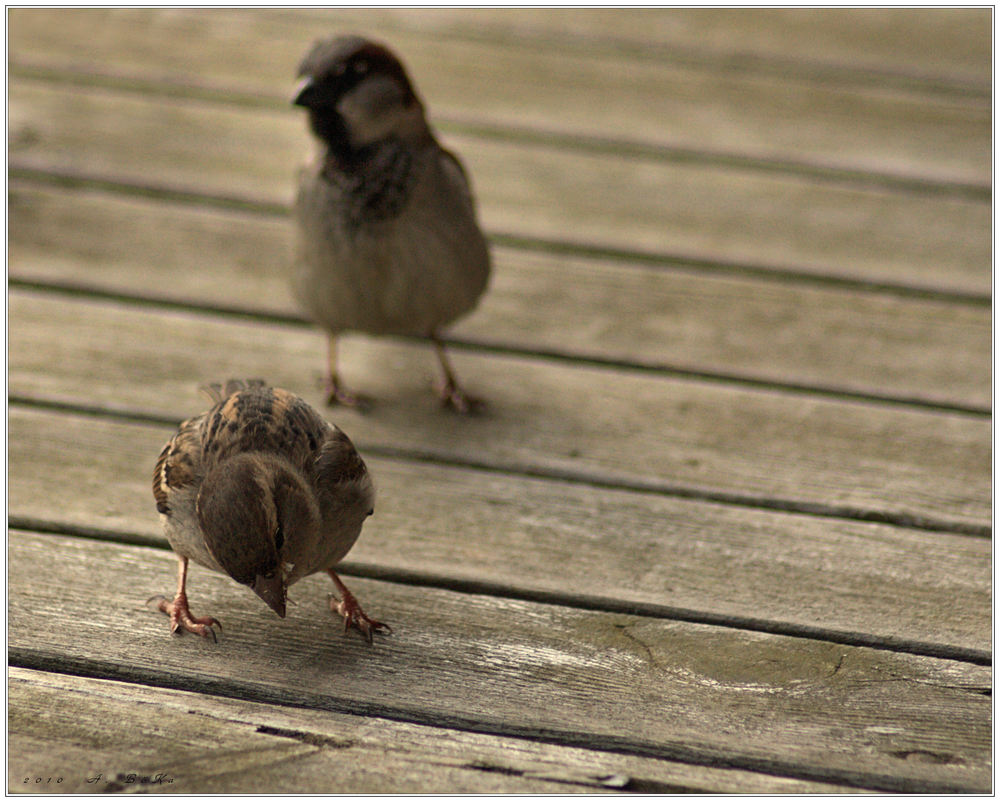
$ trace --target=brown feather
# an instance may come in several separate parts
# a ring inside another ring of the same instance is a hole
[[[153,478],[153,493],[159,513],[167,514],[170,508],[169,501],[171,493],[179,489],[196,483],[200,476],[201,452],[201,428],[205,415],[200,415],[180,423],[178,432],[170,439],[161,452],[154,469]]]
[[[153,474],[152,489],[157,510],[160,514],[165,514],[169,513],[169,507],[168,500],[169,496],[166,486],[165,467],[172,441],[167,443],[161,452],[155,465]]]
[[[367,472],[366,465],[347,436],[341,430],[335,430],[322,445],[316,459],[317,484],[321,486],[335,485],[344,482],[360,480]]]

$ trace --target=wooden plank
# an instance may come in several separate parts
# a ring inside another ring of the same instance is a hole
[[[152,78],[165,77],[172,83],[240,88],[285,102],[291,90],[295,68],[308,44],[319,34],[356,27],[392,43],[404,56],[436,118],[560,131],[572,136],[617,137],[709,152],[739,153],[765,159],[796,160],[875,171],[990,184],[989,98],[886,91],[887,75],[870,85],[808,80],[815,67],[788,61],[788,50],[764,72],[745,40],[735,50],[718,37],[707,47],[697,43],[705,38],[692,30],[668,45],[654,43],[660,30],[673,40],[681,26],[704,27],[705,15],[602,13],[606,29],[582,33],[588,46],[566,47],[575,37],[554,27],[575,27],[580,14],[548,13],[537,29],[530,13],[462,13],[298,12],[119,9],[58,11],[22,8],[12,15],[11,55],[14,64]],[[990,56],[988,14],[968,15],[987,24],[977,26],[962,19],[961,32],[974,31],[981,50],[975,65],[988,89]],[[816,43],[819,24],[799,20],[799,42]],[[634,25],[642,19],[650,25],[643,43],[617,33]],[[745,18],[744,30],[753,30],[783,15],[770,14]],[[923,34],[938,50],[949,35],[923,28]],[[897,29],[922,28],[898,13]],[[859,55],[847,65],[857,74]]]
[[[346,422],[399,506],[381,512],[387,549],[374,529],[368,573],[393,581],[350,580],[369,608],[398,628],[373,649],[341,637],[324,606],[328,586],[315,578],[295,589],[300,606],[280,623],[240,587],[197,570],[191,578],[195,609],[222,616],[227,628],[220,644],[166,636],[164,618],[142,606],[142,598],[172,586],[171,557],[162,551],[93,540],[13,532],[10,570],[10,656],[16,665],[188,689],[261,704],[305,707],[280,733],[213,723],[193,730],[208,743],[230,736],[231,772],[248,765],[261,778],[299,767],[321,788],[345,745],[328,711],[421,730],[461,728],[488,754],[505,755],[496,738],[626,756],[674,773],[629,790],[668,791],[696,765],[719,767],[804,783],[835,782],[863,789],[942,793],[991,787],[990,668],[814,638],[753,633],[756,596],[768,602],[781,624],[871,627],[911,597],[885,601],[895,582],[914,586],[915,606],[901,615],[902,638],[937,637],[983,653],[988,650],[989,550],[986,540],[841,520],[835,516],[869,516],[986,535],[990,519],[989,420],[977,416],[816,399],[523,356],[459,354],[459,371],[495,405],[487,419],[460,422],[433,412],[413,345],[356,341],[348,370],[386,401],[367,419],[347,414]],[[823,194],[802,176],[747,188],[735,169],[703,192],[704,161],[639,184],[636,170],[656,158],[607,171],[615,156],[535,147],[519,162],[517,136],[503,143],[492,134],[462,138],[487,167],[490,224],[532,237],[561,238],[579,222],[593,227],[598,244],[662,251],[680,245],[717,260],[726,222],[762,228],[733,244],[735,257],[831,276],[831,255],[848,265],[842,276],[985,294],[981,260],[990,224],[931,198],[916,216],[924,246],[964,265],[964,291],[909,243],[918,268],[890,264],[914,221],[869,236],[848,195]],[[278,326],[15,292],[11,380],[15,396],[171,419],[195,382],[228,374],[283,375],[294,390],[315,381],[321,346],[298,325]],[[13,148],[27,157],[21,166],[49,172],[95,170],[94,176],[225,195],[253,193],[272,206],[283,202],[286,163],[258,161],[273,132],[282,143],[286,117],[258,107],[238,118],[211,87],[203,99],[148,103],[160,112],[118,113],[129,93],[89,87],[76,107],[71,83],[59,92],[79,117],[113,111],[81,135],[107,143],[81,146],[57,129],[73,117],[35,115],[60,108],[36,80],[13,108]],[[62,440],[45,441],[45,426],[74,416],[32,411],[17,460],[22,475],[44,455],[71,491],[53,497],[33,479],[18,484],[17,507],[58,528],[134,535],[142,456],[109,439],[131,429],[150,439],[169,427],[122,425],[60,427]],[[507,790],[506,769],[528,790],[552,790],[560,771],[525,772],[501,758],[466,758],[462,747],[422,776],[453,777],[462,788]],[[701,615],[728,618],[724,627],[667,620],[659,604],[699,599],[726,582],[843,582],[833,593],[732,591]],[[982,127],[982,103],[970,93],[942,104],[955,141],[968,143]],[[49,720],[17,745],[21,754],[82,755],[81,746],[58,743],[59,718],[38,701]],[[218,169],[205,180],[184,148],[201,145],[200,123],[218,137],[215,114],[240,145],[205,151]],[[383,729],[366,746],[395,777],[415,771],[412,750],[385,750],[399,730]],[[855,225],[865,241],[829,247],[818,222]],[[587,761],[552,757],[584,791],[609,775],[580,771]],[[693,219],[653,190],[694,184]],[[886,93],[914,109],[912,91],[963,94],[957,84],[905,88],[906,78]],[[838,597],[855,597],[836,613],[787,611],[801,600],[835,604]],[[767,223],[777,208],[796,220],[791,247]],[[603,561],[591,544],[608,530],[626,557]],[[556,582],[548,574],[568,548],[585,553]],[[592,599],[565,590],[597,574],[605,585]],[[705,213],[715,193],[754,209]],[[639,187],[625,204],[596,195],[600,180],[616,191]],[[881,109],[880,91],[823,95],[829,102],[857,97]],[[128,695],[94,704],[90,722],[129,702]],[[655,215],[680,216],[682,235],[657,230]],[[937,630],[951,603],[976,612]],[[794,186],[810,188],[785,210],[772,201]],[[597,289],[632,267],[597,267]],[[816,516],[798,516],[737,505],[813,510]],[[152,144],[153,171],[129,152]],[[512,166],[536,176],[527,188],[509,178]],[[171,720],[201,722],[176,701]],[[925,152],[957,153],[934,135]],[[694,788],[712,788],[722,777],[698,775]],[[869,222],[885,211],[869,191]],[[688,65],[673,85],[696,87]],[[94,480],[127,477],[112,493]],[[117,140],[100,127],[135,126]],[[861,554],[843,581],[836,569]],[[158,146],[164,126],[180,139]],[[789,95],[806,108],[811,90]],[[928,571],[912,555],[942,562]],[[303,727],[306,714],[325,726]],[[112,589],[95,602],[94,587]]]
[[[475,342],[751,380],[990,409],[991,315],[989,307],[744,278],[707,276],[691,272],[542,254],[495,247],[496,268],[490,291],[475,314],[453,329],[454,336]],[[8,275],[14,280],[83,286],[106,292],[125,292],[202,305],[234,306],[284,316],[301,314],[290,296],[288,275],[292,230],[285,220],[97,192],[71,191],[15,180],[9,183]]]
[[[544,593],[555,599],[616,609],[629,606],[664,615],[728,621],[780,630],[789,626],[853,642],[935,646],[939,656],[952,647],[991,654],[991,542],[986,539],[764,511],[367,455],[378,490],[377,511],[349,556],[347,571],[375,566],[383,576],[417,576],[442,586],[475,586],[533,599]],[[13,520],[52,521],[62,528],[109,532],[164,544],[149,488],[151,465],[173,427],[110,421],[12,406],[9,413],[8,508]],[[61,476],[60,508],[53,512],[50,476]]]
[[[875,514],[911,524],[931,519],[953,525],[987,526],[991,518],[990,421],[976,416],[818,399],[631,372],[500,355],[457,354],[457,369],[468,385],[491,401],[490,415],[460,420],[442,413],[429,395],[432,359],[424,346],[350,338],[341,359],[345,377],[380,401],[375,415],[338,411],[337,418],[358,441],[391,449],[412,449],[438,458],[574,477],[591,482],[700,494],[747,503],[824,510],[829,514]],[[13,395],[137,409],[178,419],[200,409],[192,387],[228,376],[262,376],[321,405],[322,337],[301,328],[123,307],[111,303],[68,300],[30,292],[10,292],[9,392]]]
[[[478,12],[455,8],[426,9],[370,8],[363,11],[344,9],[310,10],[309,21],[319,18],[331,25],[360,25],[421,33],[439,38],[460,37],[534,46],[540,42],[552,48],[616,51],[622,56],[653,52],[665,61],[717,64],[747,70],[762,69],[767,61],[791,73],[797,62],[801,73],[831,81],[859,80],[855,72],[907,72],[930,81],[970,81],[987,88],[990,80],[991,18],[988,9],[958,8],[712,8],[628,9],[544,7]],[[885,76],[875,74],[871,81],[885,80]]]
[[[927,83],[972,82],[987,90],[990,82],[991,17],[988,9],[869,8],[781,9],[688,9],[524,8],[511,9],[427,8],[418,9],[375,7],[356,9],[346,8],[213,10],[196,14],[187,9],[115,9],[113,14],[100,9],[74,9],[73,17],[58,16],[61,27],[74,31],[85,24],[114,59],[150,51],[157,42],[140,28],[122,41],[117,26],[132,21],[181,46],[211,26],[218,26],[211,34],[227,52],[239,35],[264,34],[277,53],[289,40],[344,28],[436,39],[444,48],[459,40],[537,50],[542,43],[549,49],[570,53],[585,49],[596,57],[614,54],[623,62],[653,55],[667,63],[700,64],[707,69],[762,69],[767,63],[789,70],[797,61],[801,69],[796,79],[821,78],[831,82],[858,82],[857,72],[886,72],[891,77],[909,73],[915,83],[922,77]],[[54,52],[66,48],[86,48],[89,44],[64,36],[45,9],[12,9],[11,32],[19,41],[28,31],[33,47]],[[196,54],[199,69],[213,62],[211,54]],[[233,49],[234,55],[243,59],[263,58]],[[871,81],[885,81],[886,76],[875,74]],[[820,66],[828,68],[820,75],[814,68]]]
[[[643,253],[662,252],[682,257],[950,291],[990,292],[990,204],[820,184],[801,177],[748,173],[733,169],[705,170],[702,165],[660,163],[459,136],[445,138],[468,161],[488,230]],[[269,111],[15,79],[9,87],[10,161],[18,169],[82,171],[105,179],[255,199],[271,204],[288,204],[293,194],[293,170],[310,147],[302,120],[291,111]]]
[[[142,606],[147,594],[172,584],[172,561],[162,552],[95,541],[10,532],[9,655],[14,665],[141,682],[258,701],[330,710],[627,753],[887,790],[934,791],[987,791],[991,782],[990,668],[955,662],[764,634],[360,580],[351,584],[370,610],[392,622],[395,631],[372,647],[356,637],[345,637],[325,609],[328,587],[315,575],[296,586],[298,605],[283,622],[231,580],[196,569],[188,586],[194,609],[219,615],[227,629],[217,645],[201,638],[168,636],[164,617]],[[94,587],[105,588],[95,603]]]
[[[649,793],[847,793],[857,789],[731,769],[720,769],[394,721],[254,702],[106,680],[10,668],[8,688],[9,726],[9,791],[105,792],[141,785],[117,780],[120,774],[161,778],[144,786],[147,791],[181,793],[583,793],[626,791]],[[43,773],[64,778],[56,787],[33,781]],[[86,783],[100,773],[101,781]]]

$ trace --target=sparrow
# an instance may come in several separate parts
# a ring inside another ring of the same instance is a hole
[[[483,402],[468,395],[458,382],[441,339],[441,329],[474,309],[487,286],[491,265],[487,242],[478,224],[474,199],[466,171],[457,157],[439,144],[428,122],[423,105],[402,63],[386,46],[357,36],[342,36],[316,41],[297,68],[300,81],[292,103],[306,110],[310,129],[319,145],[316,157],[300,170],[294,212],[297,240],[292,282],[294,294],[309,317],[328,333],[327,403],[367,408],[371,400],[347,390],[337,370],[337,336],[346,331],[425,337],[433,342],[444,376],[438,389],[445,406],[460,413],[482,409]]]
[[[177,592],[172,601],[157,595],[149,600],[170,617],[171,632],[188,631],[216,640],[213,626],[222,626],[213,616],[194,617],[185,594],[188,560],[228,576],[253,590],[279,617],[285,618],[287,589],[299,579],[320,571],[328,573],[341,597],[331,596],[330,609],[344,618],[345,631],[355,625],[370,643],[374,632],[392,632],[388,626],[367,616],[333,569],[354,545],[366,518],[374,512],[374,485],[365,464],[348,437],[295,394],[257,380],[232,380],[202,388],[215,403],[208,411],[184,421],[160,453],[153,472],[152,491],[165,535],[179,561]]]

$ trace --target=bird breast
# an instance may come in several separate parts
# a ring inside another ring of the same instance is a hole
[[[416,152],[400,149],[379,156],[379,169],[366,171],[360,176],[332,173],[319,162],[302,171],[296,209],[298,248],[294,281],[296,296],[316,322],[333,333],[349,330],[371,333],[426,335],[472,310],[486,286],[490,267],[486,242],[478,226],[468,189],[459,170],[435,144]]]
[[[222,573],[226,573],[208,549],[201,531],[201,525],[196,512],[197,486],[190,486],[177,491],[171,498],[170,513],[160,515],[164,533],[173,551],[179,555],[190,559],[203,567]]]

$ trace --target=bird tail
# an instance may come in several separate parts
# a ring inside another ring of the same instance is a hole
[[[249,379],[245,380],[237,379],[229,379],[224,384],[216,383],[212,383],[201,386],[199,390],[209,398],[213,403],[217,403],[226,399],[235,393],[255,387],[265,387],[269,385],[265,380],[259,379]]]

